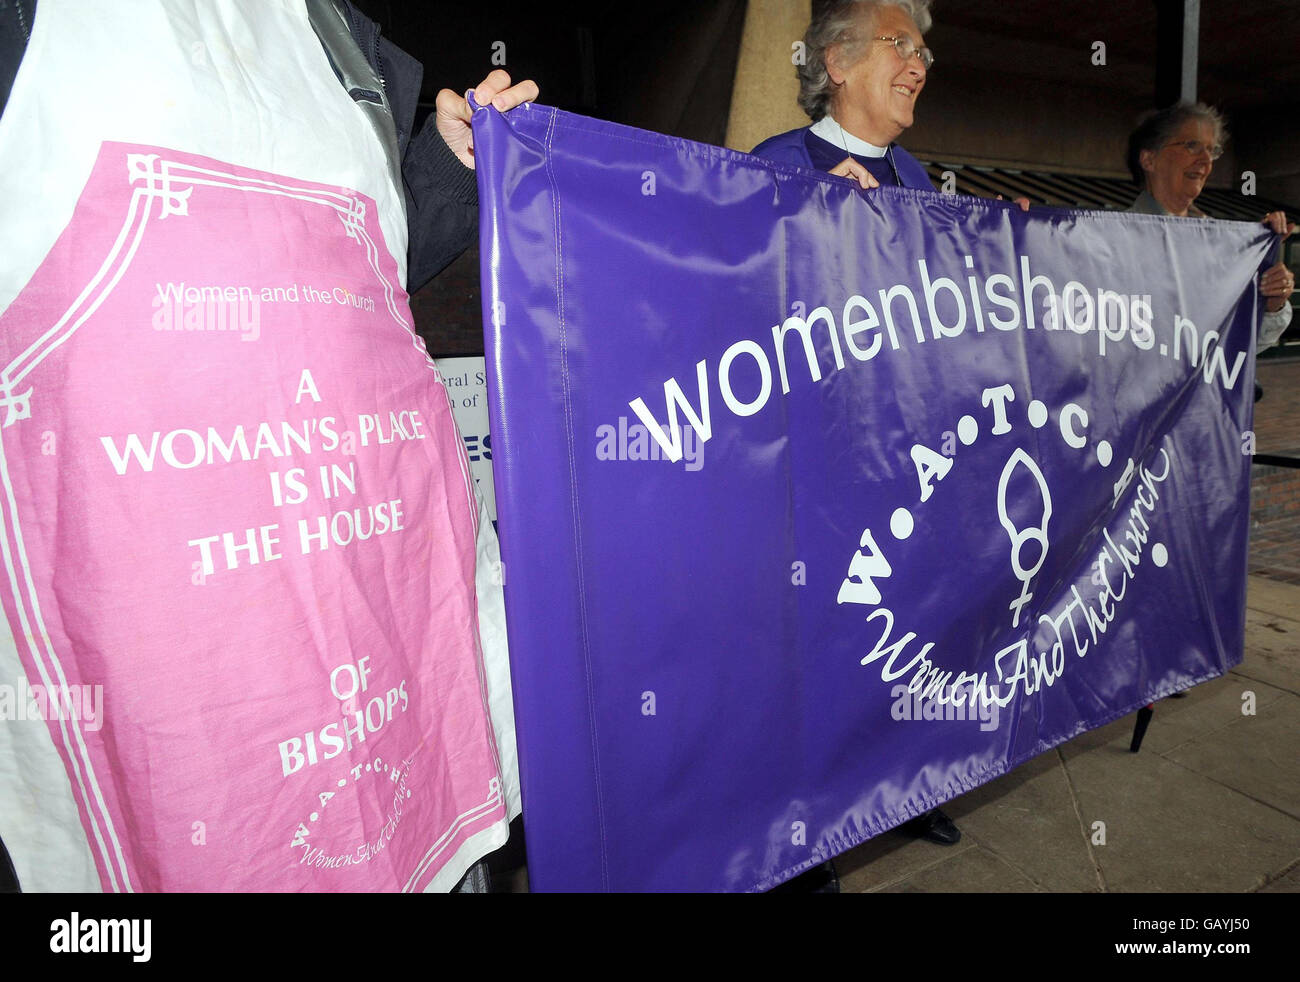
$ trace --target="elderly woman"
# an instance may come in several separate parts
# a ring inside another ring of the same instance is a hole
[[[1184,217],[1204,215],[1193,205],[1210,174],[1214,161],[1221,155],[1225,132],[1223,119],[1216,110],[1203,104],[1179,103],[1144,117],[1129,137],[1127,163],[1135,182],[1143,189],[1129,210],[1138,213]],[[1262,351],[1276,343],[1291,321],[1292,311],[1288,299],[1294,287],[1294,276],[1280,260],[1265,272],[1260,283],[1260,292],[1265,301],[1265,313],[1258,332],[1258,350]],[[1273,212],[1262,220],[1284,238],[1294,229],[1283,212]]]
[[[805,64],[799,66],[800,104],[814,124],[770,138],[752,150],[756,155],[857,180],[863,189],[887,185],[934,190],[923,166],[894,142],[913,122],[915,106],[933,63],[932,53],[923,43],[923,34],[931,26],[930,0],[832,0],[819,8],[805,34]],[[904,831],[945,845],[959,842],[961,833],[945,813],[936,808],[904,825]]]
[[[923,33],[930,28],[929,0],[834,0],[823,5],[811,22],[805,36],[805,63],[799,67],[800,104],[814,124],[773,137],[754,148],[755,155],[856,179],[864,189],[884,185],[933,189],[923,166],[894,142],[912,122],[915,107],[934,59],[923,43]]]

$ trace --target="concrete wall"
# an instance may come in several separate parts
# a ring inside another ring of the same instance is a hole
[[[810,0],[749,0],[732,97],[725,146],[747,152],[767,137],[807,124],[809,119],[798,106],[793,44],[802,39],[810,19]]]

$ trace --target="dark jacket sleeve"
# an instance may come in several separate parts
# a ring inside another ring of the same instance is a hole
[[[393,114],[400,147],[408,230],[407,292],[414,293],[473,243],[478,227],[477,185],[475,171],[462,164],[438,133],[432,113],[419,133],[411,136],[423,71],[418,61],[380,35],[378,25],[364,16],[350,3],[345,4],[353,37],[382,82]]]
[[[411,141],[403,160],[402,170],[406,188],[409,239],[408,254],[408,292],[413,293],[450,263],[474,241],[478,230],[478,197],[475,171],[462,164],[440,135],[431,115],[422,129]]]

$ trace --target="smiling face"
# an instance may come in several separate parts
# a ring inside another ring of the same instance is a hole
[[[926,81],[927,72],[919,57],[912,56],[905,63],[891,43],[873,39],[879,36],[909,36],[918,48],[924,43],[922,35],[912,18],[897,6],[879,7],[873,25],[870,11],[864,12],[858,30],[863,43],[857,62],[848,63],[848,53],[842,45],[835,45],[827,52],[827,69],[836,87],[830,108],[831,114],[849,133],[877,146],[886,146],[912,124],[915,104]]]
[[[1146,177],[1147,189],[1166,211],[1173,215],[1185,216],[1191,204],[1200,193],[1212,169],[1213,161],[1207,149],[1193,155],[1188,152],[1183,144],[1193,140],[1208,148],[1215,143],[1214,126],[1208,122],[1189,119],[1159,150],[1143,150],[1139,158]]]

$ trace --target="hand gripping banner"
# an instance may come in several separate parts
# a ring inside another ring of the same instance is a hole
[[[1145,703],[1221,674],[1242,659],[1257,274],[1274,239],[1261,225],[1073,211],[1024,214],[999,202],[893,188],[863,193],[845,180],[531,105],[503,116],[489,109],[475,113],[494,455],[531,877],[538,890],[763,890]]]

